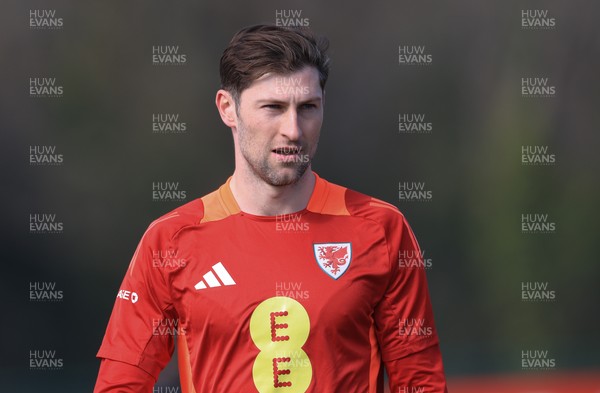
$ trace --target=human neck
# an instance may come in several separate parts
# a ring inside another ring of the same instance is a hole
[[[293,213],[305,209],[310,199],[315,184],[316,178],[309,167],[299,180],[295,183],[287,186],[272,186],[254,176],[246,174],[237,169],[235,170],[230,183],[231,191],[241,210],[246,213],[261,216],[272,216]]]

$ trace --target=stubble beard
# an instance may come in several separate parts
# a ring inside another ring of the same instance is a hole
[[[238,135],[241,153],[248,164],[254,175],[269,185],[278,187],[291,185],[296,183],[304,174],[312,162],[312,156],[307,154],[308,159],[301,160],[298,162],[293,161],[289,162],[277,162],[273,165],[270,161],[271,155],[270,149],[262,154],[252,155],[253,150],[257,152],[261,149],[265,149],[268,147],[254,147],[247,137],[248,131],[240,118],[238,126]],[[280,170],[284,168],[292,168],[294,172]],[[302,151],[305,151],[305,146],[302,146]]]

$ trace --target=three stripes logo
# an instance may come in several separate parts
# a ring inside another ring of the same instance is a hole
[[[212,266],[212,270],[207,273],[203,276],[203,280],[199,281],[194,287],[196,290],[200,290],[204,289],[209,288],[219,287],[223,285],[228,286],[237,285],[222,263],[218,261],[218,263]]]

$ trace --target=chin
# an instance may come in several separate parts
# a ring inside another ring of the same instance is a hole
[[[302,177],[306,171],[307,167],[303,166],[297,167],[287,167],[282,169],[269,171],[265,176],[261,176],[267,183],[273,186],[286,186],[294,184],[298,182]]]
[[[288,175],[275,175],[267,176],[265,180],[269,184],[273,186],[286,186],[294,184],[298,181],[300,177],[290,174]]]

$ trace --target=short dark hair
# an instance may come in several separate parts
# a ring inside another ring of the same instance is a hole
[[[236,33],[225,50],[220,60],[220,68],[221,88],[230,92],[237,104],[243,90],[247,88],[257,79],[270,72],[283,75],[295,72],[307,66],[313,66],[318,70],[321,89],[324,89],[329,73],[330,60],[326,53],[328,46],[328,40],[324,37],[314,35],[308,28],[294,28],[269,25],[255,25],[243,29]]]

